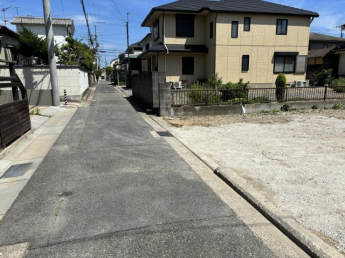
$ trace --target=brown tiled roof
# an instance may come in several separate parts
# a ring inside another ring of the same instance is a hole
[[[332,48],[327,48],[321,49],[309,50],[308,54],[308,58],[317,57],[323,57],[330,53],[334,48],[334,47]]]

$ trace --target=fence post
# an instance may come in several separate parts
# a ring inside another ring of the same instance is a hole
[[[325,86],[324,97],[324,101],[326,101],[327,97],[327,90],[328,86],[325,85],[324,88]]]
[[[208,106],[209,100],[209,91],[207,88],[206,93],[206,106]]]
[[[246,102],[248,105],[249,101],[249,89],[246,89]]]

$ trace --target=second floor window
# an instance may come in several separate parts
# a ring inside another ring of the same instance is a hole
[[[277,19],[276,35],[287,35],[287,31],[288,21],[287,19]]]
[[[328,48],[328,44],[323,44],[322,47],[323,49]]]
[[[158,40],[159,38],[159,20],[157,20],[153,25],[153,37],[154,41]]]
[[[193,15],[181,14],[177,14],[176,17],[176,37],[194,37],[194,20],[195,16]]]
[[[214,38],[213,37],[213,22],[211,22],[210,25],[210,39]]]
[[[238,38],[238,21],[232,21],[231,32],[231,38]]]
[[[251,19],[250,17],[245,17],[244,20],[244,31],[250,31],[250,27]]]

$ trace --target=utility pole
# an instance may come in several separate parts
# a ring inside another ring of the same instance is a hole
[[[95,55],[96,59],[96,63],[97,71],[98,71],[99,62],[98,57],[98,50],[97,35],[97,27],[98,26],[94,25],[95,29],[95,43],[96,57]]]
[[[6,18],[5,13],[7,9],[11,8],[11,6],[5,8],[1,8],[3,9],[1,10],[3,14],[3,18],[5,18],[3,20],[5,25],[5,27],[8,21]]]
[[[344,21],[342,18],[342,24],[338,26],[335,27],[336,29],[340,29],[340,37],[343,38],[343,30],[345,30],[345,23],[343,23]]]
[[[130,73],[129,75],[130,67],[130,62],[129,45],[129,16],[130,12],[127,12],[127,20],[126,25],[127,41],[127,60],[125,64],[126,83],[126,86],[129,87],[131,83],[130,80]],[[128,68],[127,66],[128,63]]]
[[[93,40],[91,35],[90,26],[89,28],[88,14],[86,12],[84,2],[85,1],[81,0],[81,3],[83,11],[85,18],[88,31],[89,41],[89,48],[90,46],[90,49],[93,44]]]
[[[46,37],[48,50],[48,54],[50,69],[50,77],[52,88],[52,93],[53,105],[56,106],[60,106],[59,91],[57,72],[56,63],[54,43],[54,37],[52,23],[51,11],[50,4],[50,0],[43,0],[44,17],[45,25]]]

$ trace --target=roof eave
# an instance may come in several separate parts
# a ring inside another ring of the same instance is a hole
[[[214,12],[219,13],[251,13],[256,14],[275,15],[279,15],[296,16],[300,16],[315,17],[315,18],[319,17],[319,14],[315,12],[311,12],[303,14],[283,13],[278,13],[280,12],[275,13],[267,12],[251,12],[247,11],[245,12],[241,11],[225,10],[213,10],[207,7],[203,7],[197,11],[193,11],[185,9],[186,10],[169,9],[169,10],[162,8],[152,8],[150,12],[146,17],[140,26],[145,27],[149,27],[145,25],[150,18],[154,12],[171,12],[176,13],[174,12],[183,13],[201,13],[204,11]]]

